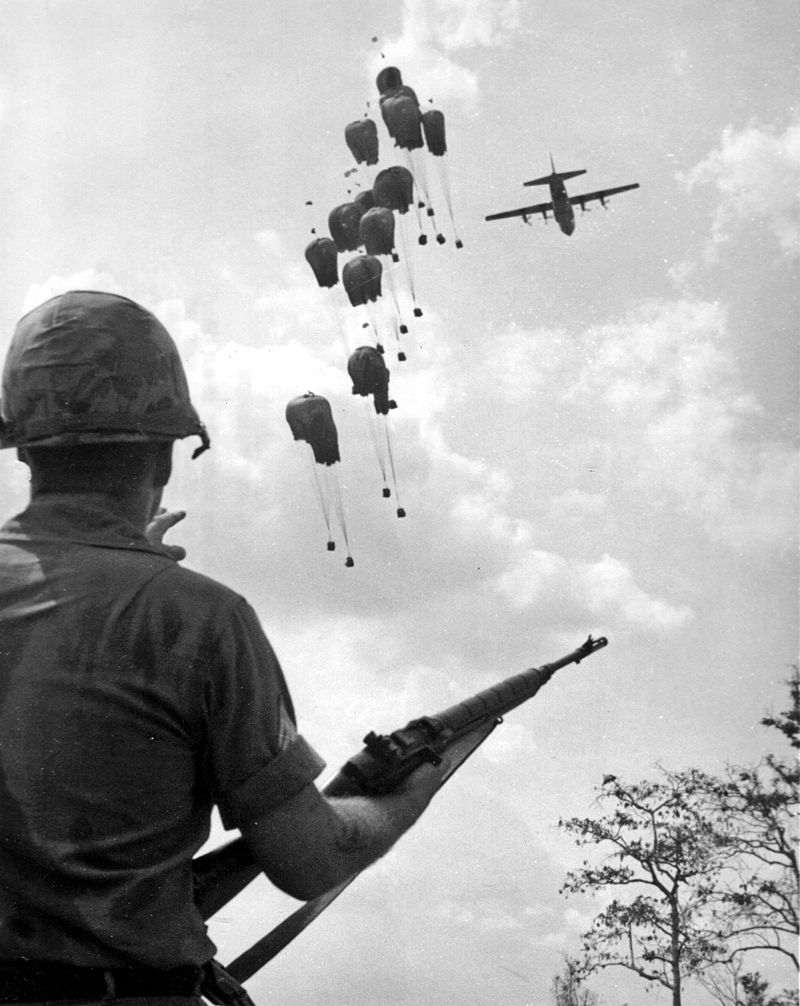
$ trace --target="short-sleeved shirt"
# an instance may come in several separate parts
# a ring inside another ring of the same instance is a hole
[[[252,608],[235,592],[209,578],[182,567],[94,496],[38,494],[26,511],[0,528],[0,960],[28,959],[62,961],[85,966],[144,965],[163,968],[206,962],[216,951],[193,901],[191,859],[209,836],[211,809],[218,805],[225,828],[239,827],[299,792],[317,777],[325,763],[297,732],[290,698],[279,664]]]

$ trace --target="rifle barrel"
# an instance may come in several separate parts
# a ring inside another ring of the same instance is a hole
[[[436,724],[453,731],[456,735],[488,716],[503,716],[536,694],[558,669],[573,663],[579,663],[582,659],[607,645],[606,636],[594,639],[590,636],[583,645],[564,657],[538,668],[532,668],[504,680],[484,690],[430,718]]]

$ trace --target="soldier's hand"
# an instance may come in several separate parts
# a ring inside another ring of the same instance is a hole
[[[150,543],[164,549],[176,562],[186,558],[186,551],[182,546],[165,544],[162,539],[165,533],[176,524],[185,518],[186,512],[178,510],[170,511],[161,506],[145,529],[145,535]]]
[[[439,768],[428,763],[424,763],[394,789],[391,795],[405,798],[412,808],[415,818],[420,815],[443,783],[443,776]]]

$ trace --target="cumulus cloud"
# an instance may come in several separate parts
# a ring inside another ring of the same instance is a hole
[[[585,932],[590,930],[595,916],[598,910],[590,911],[581,911],[571,907],[564,909],[555,927],[534,941],[541,945],[556,948],[560,948],[577,943],[577,939]]]
[[[729,126],[723,131],[719,146],[691,170],[678,175],[678,179],[690,190],[697,186],[709,186],[716,190],[717,202],[714,213],[712,235],[706,250],[708,257],[713,258],[741,223],[765,223],[773,233],[782,251],[788,256],[795,257],[800,253],[800,123],[793,123],[782,132],[753,123],[739,132]]]
[[[578,530],[581,522],[604,529],[608,537],[618,536],[623,518],[702,529],[708,538],[738,547],[757,548],[769,544],[783,549],[793,540],[793,501],[796,497],[796,457],[792,445],[771,436],[766,411],[745,384],[729,340],[726,310],[720,303],[684,299],[644,304],[620,319],[570,334],[514,329],[491,334],[491,351],[475,362],[480,374],[483,412],[507,416],[502,438],[484,432],[484,447],[512,478],[505,494],[508,507],[519,506],[523,493],[538,537],[538,553],[554,551],[541,546],[544,541],[562,539],[565,526]],[[525,468],[518,464],[524,439]]]
[[[790,479],[789,455],[778,445],[755,447],[746,438],[746,423],[759,415],[759,405],[741,388],[724,344],[724,313],[712,304],[651,305],[629,318],[587,333],[581,341],[550,333],[527,334],[540,348],[528,369],[515,365],[495,375],[494,393],[509,391],[529,411],[525,380],[535,392],[545,383],[563,385],[562,399],[577,416],[559,426],[561,440],[597,437],[622,478],[621,494],[631,491],[658,512],[669,498],[699,519],[710,535],[738,541],[755,533],[760,541],[777,539],[786,529],[787,498],[776,491]],[[442,348],[404,380],[406,395],[397,414],[398,458],[427,480],[428,497],[414,493],[412,513],[421,519],[405,547],[420,548],[419,568],[427,571],[426,609],[431,616],[440,602],[467,624],[492,594],[511,613],[529,608],[561,625],[596,618],[606,625],[666,632],[681,627],[693,617],[689,603],[665,599],[641,584],[628,562],[610,552],[576,558],[543,544],[542,529],[518,508],[522,473],[515,465],[515,450],[493,452],[492,462],[471,452],[468,440],[454,446],[452,420],[463,425],[469,406],[459,391],[472,372],[453,369],[451,355]],[[288,282],[270,312],[284,341],[256,348],[217,343],[184,317],[182,305],[162,305],[160,310],[189,362],[190,381],[214,419],[220,459],[217,463],[233,500],[257,486],[271,486],[264,509],[278,525],[299,531],[298,507],[314,511],[315,501],[307,466],[296,463],[305,446],[292,443],[283,427],[284,402],[306,387],[331,397],[345,436],[355,435],[357,463],[371,464],[358,413],[348,410],[339,363],[328,362],[290,333],[293,305],[302,299],[299,284]],[[542,483],[537,506],[555,544],[555,528],[566,520],[607,519],[609,495],[575,486],[550,494]],[[376,604],[396,593],[390,555],[395,536],[383,537],[358,500],[353,511],[357,532],[387,569],[386,592],[374,596]],[[402,595],[394,601],[396,618],[418,620],[420,597]],[[477,579],[467,556],[481,542],[481,576]],[[364,492],[357,477],[346,484],[358,496]],[[524,436],[524,428],[510,434],[516,446]],[[431,641],[416,636],[420,652]],[[468,632],[463,638],[464,656],[470,645]],[[331,603],[349,603],[345,595]]]
[[[93,290],[111,293],[124,294],[113,277],[107,273],[88,268],[65,276],[53,275],[41,284],[33,284],[27,289],[23,304],[22,311],[27,312],[47,300],[53,297],[71,290]]]
[[[521,723],[506,722],[502,731],[496,731],[492,738],[491,744],[485,746],[483,750],[485,759],[492,765],[507,765],[511,766],[532,762],[538,754],[537,746],[531,731]]]
[[[520,23],[520,0],[413,0],[404,0],[401,32],[397,38],[382,40],[381,45],[384,60],[399,65],[404,75],[404,81],[414,87],[423,102],[429,93],[435,101],[460,102],[466,111],[471,111],[476,103],[478,88],[477,76],[457,61],[457,53],[478,47],[490,48],[503,44]],[[377,73],[385,62],[373,60],[370,68],[372,73]]]
[[[585,342],[591,349],[591,362],[584,365],[567,395],[574,403],[596,402],[604,407],[594,421],[625,466],[632,486],[656,508],[670,505],[702,524],[710,538],[740,547],[790,546],[794,536],[793,502],[796,497],[796,455],[791,445],[764,438],[761,405],[744,386],[727,342],[727,322],[724,309],[716,303],[680,301],[645,305],[626,318],[587,332]]]
[[[437,0],[432,4],[427,4],[422,0],[409,0],[406,6],[409,11],[424,12],[432,19],[429,23],[443,48],[448,51],[480,46],[491,47],[501,44],[520,24],[520,0]]]
[[[691,609],[686,605],[674,606],[663,600],[651,597],[636,584],[631,570],[626,564],[606,554],[594,563],[571,563],[562,557],[542,550],[530,549],[517,554],[513,566],[495,580],[496,590],[514,607],[548,611],[552,616],[571,607],[575,612],[586,611],[605,619],[606,624],[613,624],[614,618],[625,624],[656,631],[679,628],[693,617]]]

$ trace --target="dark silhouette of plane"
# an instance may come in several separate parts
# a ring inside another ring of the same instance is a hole
[[[563,181],[586,173],[586,169],[564,172],[556,172],[551,154],[550,158],[552,171],[550,175],[525,182],[525,186],[546,184],[550,186],[551,201],[493,214],[486,216],[485,221],[522,216],[524,223],[529,223],[531,214],[541,213],[546,222],[551,211],[562,232],[567,235],[571,235],[575,228],[575,218],[573,208],[575,204],[580,205],[582,210],[586,211],[586,203],[598,199],[605,208],[607,197],[638,188],[639,184],[635,183],[573,196],[567,194]]]

